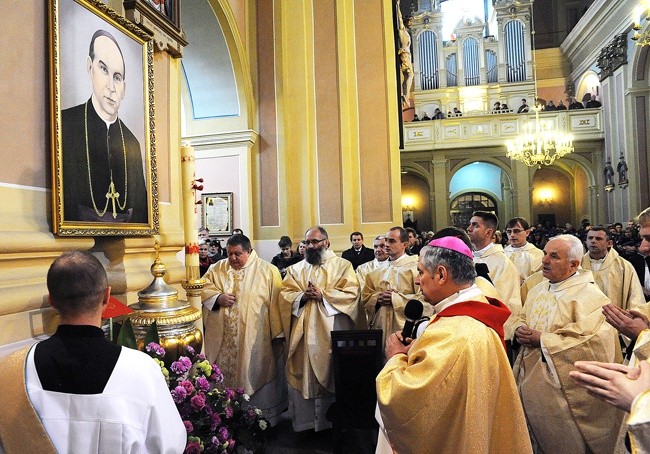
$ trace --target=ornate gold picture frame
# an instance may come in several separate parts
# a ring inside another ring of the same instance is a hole
[[[202,207],[202,225],[208,229],[211,236],[228,236],[232,235],[233,229],[233,192],[224,192],[222,193],[205,193],[201,195]]]
[[[53,230],[55,234],[67,236],[102,236],[151,235],[159,232],[153,100],[153,47],[149,35],[98,0],[51,0],[50,5],[50,51]]]

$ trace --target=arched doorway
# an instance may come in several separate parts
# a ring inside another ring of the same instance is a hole
[[[496,202],[494,198],[485,193],[477,192],[471,192],[458,196],[452,200],[450,208],[451,223],[455,226],[463,229],[467,227],[474,211],[478,210],[492,212],[498,217],[498,211]]]

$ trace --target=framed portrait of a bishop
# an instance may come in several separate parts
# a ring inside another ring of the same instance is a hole
[[[52,141],[53,223],[54,233],[67,236],[128,235],[152,235],[159,231],[153,101],[153,46],[147,34],[98,0],[51,0],[50,5],[50,57]]]

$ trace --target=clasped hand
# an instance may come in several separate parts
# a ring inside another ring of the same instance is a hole
[[[236,297],[234,294],[228,293],[221,293],[217,299],[217,304],[222,307],[230,307],[234,305],[236,301]]]
[[[377,303],[381,306],[387,306],[392,305],[392,295],[393,291],[391,290],[387,290],[380,292],[377,299]]]
[[[311,300],[315,300],[319,302],[322,301],[322,294],[321,290],[316,287],[310,282],[309,283],[307,288],[304,292],[303,297],[303,301]]]
[[[529,326],[521,325],[516,329],[515,334],[517,340],[520,345],[531,348],[536,348],[541,346],[541,333],[538,331],[528,327]]]

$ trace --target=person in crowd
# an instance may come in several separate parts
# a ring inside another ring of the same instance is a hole
[[[216,262],[209,256],[209,250],[210,244],[209,240],[199,240],[199,263],[200,275],[203,276],[207,271],[211,265]]]
[[[434,112],[433,119],[434,120],[440,120],[445,118],[445,117],[442,111],[438,108],[436,108]]]
[[[498,225],[498,219],[493,213],[482,211],[475,211],[470,221],[467,231],[474,248],[474,262],[487,264],[489,276],[498,293],[512,314],[510,319],[506,322],[505,328],[506,340],[511,341],[513,334],[512,320],[521,310],[522,305],[520,297],[518,272],[514,265],[505,254],[501,245],[492,243],[491,238]]]
[[[586,103],[585,104],[585,108],[597,108],[602,107],[602,103],[598,101],[589,93],[588,93],[586,94],[585,95],[585,99]]]
[[[418,255],[420,249],[420,245],[418,242],[418,236],[417,232],[414,228],[410,227],[406,227],[405,229],[407,233],[408,237],[408,241],[407,245],[406,254],[411,255]]]
[[[209,240],[210,238],[209,229],[208,229],[204,227],[200,227],[198,231],[198,239],[199,241],[204,240]]]
[[[580,109],[584,109],[584,105],[580,102],[574,97],[573,96],[570,100],[570,102],[568,108],[570,110]]]
[[[508,220],[506,227],[506,232],[509,244],[504,249],[504,253],[514,264],[518,272],[520,284],[523,284],[524,280],[537,271],[541,270],[541,262],[543,255],[543,251],[527,241],[531,231],[531,227],[526,219],[519,217]]]
[[[220,240],[213,240],[209,242],[209,247],[208,254],[211,260],[215,263],[221,259],[226,258],[221,244]]]
[[[623,413],[614,411],[579,387],[568,375],[576,360],[589,360],[609,362],[622,359],[617,354],[617,340],[615,330],[607,324],[601,313],[603,307],[610,301],[597,286],[590,271],[578,272],[583,252],[582,242],[576,236],[563,234],[551,238],[545,246],[542,262],[545,281],[538,284],[528,293],[524,308],[514,321],[516,339],[521,348],[513,369],[530,429],[533,446],[546,453],[600,452],[605,453],[613,452]]]
[[[101,329],[102,315],[109,302],[111,288],[108,284],[107,275],[99,260],[89,252],[67,251],[54,260],[47,274],[48,301],[60,314],[60,323],[55,333],[47,339],[4,358],[0,375],[8,393],[0,413],[2,419],[0,452],[133,452],[180,453],[185,449],[187,432],[174,403],[160,368],[147,354],[109,342]]]
[[[521,104],[517,112],[518,114],[521,113],[528,113],[530,108],[529,107],[526,99],[522,99]]]
[[[557,107],[556,105],[556,110],[567,110],[567,106],[563,103],[563,100],[560,100],[558,103]]]
[[[383,267],[388,266],[388,256],[386,248],[386,239],[384,235],[380,235],[375,237],[373,245],[374,251],[374,259],[361,265],[356,269],[356,273],[359,284],[361,295],[363,292],[367,275],[376,269]]]
[[[557,108],[553,100],[549,100],[549,101],[545,107],[544,111],[555,111]]]
[[[588,251],[582,258],[581,263],[582,269],[591,270],[596,284],[609,298],[611,303],[621,309],[628,310],[645,303],[642,288],[632,264],[628,261],[622,258],[612,246],[612,241],[608,232],[602,227],[597,226],[588,231],[586,244]]]
[[[298,244],[296,253],[297,252],[301,257],[301,259],[304,259],[307,246],[304,240],[301,240]]]
[[[423,112],[422,122],[423,121],[427,121],[432,119],[428,116],[427,112]]]
[[[421,251],[418,266],[417,284],[421,287],[426,301],[433,307],[435,318],[415,341],[403,338],[400,331],[391,334],[386,341],[387,362],[376,380],[380,433],[376,452],[453,453],[463,452],[528,453],[532,451],[521,403],[505,352],[503,325],[509,315],[507,307],[498,300],[486,297],[474,283],[476,276],[471,249],[458,238],[444,237],[433,241]]]
[[[501,104],[501,109],[500,109],[502,113],[508,113],[513,111],[508,107],[508,105],[506,103],[502,103],[504,104]]]
[[[462,112],[456,107],[454,107],[453,110],[453,115],[457,117],[458,117],[462,116]]]
[[[414,113],[412,121],[415,122],[420,121],[419,117],[418,117],[417,113]]]
[[[385,236],[388,259],[387,266],[375,270],[366,277],[365,284],[362,289],[361,302],[366,312],[371,329],[379,329],[383,331],[383,340],[385,341],[386,336],[403,327],[405,320],[404,309],[408,301],[412,299],[423,300],[419,287],[415,284],[417,273],[418,256],[406,254],[408,238],[406,229],[397,226],[391,228]],[[424,316],[431,315],[430,307],[425,307]]]
[[[358,303],[359,287],[351,262],[337,256],[331,251],[327,232],[323,227],[315,226],[306,230],[305,239],[307,246],[305,260],[288,268],[281,290],[279,299],[286,333],[290,333],[286,372],[289,385],[289,409],[294,430],[299,431],[310,429],[320,431],[332,427],[325,414],[330,404],[334,402],[334,378],[331,361],[331,330],[366,329],[365,317]]]
[[[297,253],[292,250],[292,240],[287,236],[282,236],[277,244],[280,249],[282,251],[273,257],[271,263],[278,268],[282,277],[284,277],[286,273],[286,268],[302,260],[302,257]]]
[[[205,351],[208,360],[219,365],[224,377],[224,385],[231,387],[242,387],[251,398],[251,404],[261,409],[264,416],[272,426],[279,422],[280,416],[286,405],[284,374],[277,368],[278,352],[272,343],[284,332],[278,301],[278,295],[282,281],[278,269],[258,256],[247,236],[240,234],[231,236],[226,242],[227,260],[220,261],[209,269],[205,276],[207,283],[202,292]]]
[[[501,108],[501,104],[498,100],[497,102],[495,102],[493,106],[492,113],[499,113],[499,112]]]
[[[373,260],[375,256],[373,250],[363,245],[364,238],[361,232],[355,231],[350,236],[351,248],[342,252],[342,258],[351,262],[354,270],[356,270],[359,265]]]

